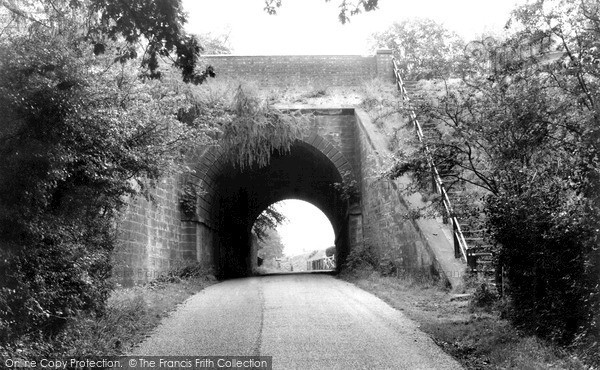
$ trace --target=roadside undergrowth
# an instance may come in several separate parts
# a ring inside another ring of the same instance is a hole
[[[189,297],[218,282],[211,274],[203,269],[188,266],[170,273],[146,285],[124,288],[116,288],[109,297],[105,313],[101,316],[81,315],[70,320],[62,331],[54,337],[23,337],[9,347],[0,347],[0,357],[13,358],[88,357],[99,356],[103,357],[124,355],[135,346],[143,341],[159,323]]]
[[[586,366],[576,354],[535,337],[523,335],[506,320],[501,318],[499,307],[477,307],[465,297],[453,295],[442,289],[434,282],[406,277],[386,277],[375,271],[366,269],[343,274],[341,278],[377,296],[419,324],[421,330],[428,334],[443,350],[454,357],[467,369],[594,369],[590,366]]]

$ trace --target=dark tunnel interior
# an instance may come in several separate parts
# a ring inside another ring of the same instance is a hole
[[[256,218],[270,205],[281,200],[292,198],[306,201],[316,206],[326,215],[334,229],[338,266],[343,263],[348,253],[348,203],[334,187],[334,183],[342,181],[342,177],[334,164],[325,155],[311,145],[297,141],[287,153],[273,153],[270,164],[262,168],[254,167],[241,171],[232,165],[226,166],[216,177],[217,200],[213,205],[219,226],[219,237],[215,247],[214,256],[217,275],[221,278],[230,278],[247,276],[252,273],[251,247],[252,243],[251,230]]]

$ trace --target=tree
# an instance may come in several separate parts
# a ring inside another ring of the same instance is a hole
[[[350,21],[350,16],[352,16],[360,13],[363,11],[368,12],[377,9],[378,4],[378,0],[359,0],[353,3],[346,0],[342,0],[339,6],[340,10],[338,17],[339,21],[343,24]],[[265,0],[265,11],[270,14],[276,14],[277,10],[282,4],[282,0]],[[331,0],[326,0],[324,1],[328,2]]]
[[[372,41],[373,49],[384,48],[391,48],[403,73],[403,77],[409,79],[433,78],[446,77],[455,70],[453,63],[464,48],[464,42],[457,34],[447,29],[442,25],[430,19],[422,18],[417,18],[396,22],[385,31],[372,35]]]
[[[231,48],[229,44],[229,34],[215,35],[208,33],[196,35],[202,48],[202,52],[205,54],[221,55],[226,54],[231,54],[232,52]]]
[[[189,124],[177,120],[179,110],[190,104],[186,92],[190,88],[176,78],[173,71],[163,66],[162,80],[144,78],[146,67],[131,51],[137,34],[151,36],[151,24],[147,19],[144,30],[137,30],[133,22],[118,28],[103,15],[114,4],[97,2],[53,1],[19,8],[12,2],[3,2],[20,23],[0,45],[0,106],[3,114],[0,118],[0,201],[0,344],[12,344],[22,335],[53,335],[72,317],[85,314],[101,315],[110,289],[110,253],[115,244],[115,224],[127,196],[148,195],[153,183],[170,170],[176,169],[185,146],[204,141],[201,122]],[[157,16],[152,18],[158,22],[181,21]],[[100,31],[104,36],[100,53],[97,35]],[[145,12],[160,11],[151,5]]]
[[[273,204],[260,214],[256,220],[253,225],[252,231],[259,241],[264,241],[270,237],[270,230],[274,230],[278,225],[284,224],[287,220],[286,216],[279,211]]]
[[[141,53],[141,65],[145,70],[144,75],[150,78],[161,78],[160,59],[168,58],[180,70],[184,81],[198,84],[214,74],[211,67],[199,72],[197,68],[199,54],[202,48],[197,38],[186,34],[183,28],[186,20],[180,0],[141,0],[132,2],[126,1],[96,0],[56,0],[47,2],[38,0],[16,4],[14,1],[4,0],[1,3],[11,16],[10,20],[21,24],[22,29],[52,32],[58,32],[70,23],[78,25],[77,39],[93,45],[93,52],[97,55],[104,53],[110,42],[125,41],[114,58],[123,61],[137,58]]]
[[[258,241],[259,250],[258,251],[258,256],[264,260],[268,260],[283,257],[284,246],[282,242],[279,233],[274,229],[270,228],[266,230],[265,237],[261,240]]]
[[[478,65],[478,61],[466,56],[458,63],[466,71],[461,81],[445,81],[419,112],[421,122],[432,123],[439,131],[427,137],[427,143],[446,182],[461,180],[484,189],[487,195],[484,203],[488,229],[496,244],[498,269],[503,268],[508,276],[509,317],[522,329],[562,343],[571,343],[574,339],[588,338],[596,354],[599,332],[600,292],[598,282],[600,274],[599,232],[600,228],[600,204],[597,192],[600,170],[598,101],[599,93],[599,54],[597,42],[600,36],[600,9],[592,2],[540,1],[517,8],[513,14],[511,32],[507,40],[495,44],[497,48],[486,55],[498,57],[491,70]],[[397,168],[427,172],[422,153]],[[545,35],[553,41],[533,52],[528,52]]]
[[[272,150],[288,150],[299,132],[285,116],[240,93],[238,103],[217,101],[209,104],[198,99],[198,87],[212,72],[198,70],[195,64],[200,48],[183,31],[184,17],[178,0],[147,1],[61,0],[17,3],[2,1],[16,27],[1,27],[7,36],[0,41],[0,110],[0,226],[0,354],[13,353],[4,349],[22,339],[54,336],[72,317],[102,315],[111,284],[110,254],[116,244],[115,231],[124,203],[138,196],[150,197],[155,182],[170,172],[183,170],[183,159],[189,148],[209,142],[208,135],[221,142],[233,162],[241,167],[267,163]],[[243,148],[234,151],[228,146],[242,143]]]

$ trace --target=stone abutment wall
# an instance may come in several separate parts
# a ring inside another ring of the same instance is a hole
[[[410,216],[409,207],[398,188],[397,183],[393,180],[383,178],[377,175],[382,166],[382,159],[381,154],[385,149],[381,147],[387,143],[374,141],[372,136],[366,128],[366,124],[372,126],[366,113],[357,110],[356,117],[357,130],[356,139],[356,147],[359,152],[360,173],[361,179],[363,240],[366,247],[370,247],[384,264],[401,272],[422,275],[443,275],[444,273],[437,262],[436,257],[416,222]]]
[[[273,163],[273,169],[263,169],[255,174],[229,176],[229,168],[214,148],[201,148],[189,159],[195,173],[177,175],[164,179],[156,190],[154,203],[140,198],[130,205],[120,225],[121,246],[114,255],[115,270],[122,283],[128,285],[145,282],[158,276],[182,261],[197,261],[208,267],[222,268],[229,258],[236,264],[243,263],[253,255],[247,251],[230,249],[230,245],[243,239],[232,239],[232,233],[238,235],[251,227],[238,220],[233,230],[222,210],[223,204],[240,204],[238,217],[255,213],[275,201],[292,197],[311,201],[327,214],[338,234],[339,246],[345,255],[353,248],[364,244],[372,247],[383,261],[389,261],[402,270],[437,274],[439,270],[435,257],[414,220],[407,217],[409,210],[394,182],[374,176],[380,166],[381,160],[378,148],[365,128],[368,118],[365,113],[349,108],[316,110],[313,120],[313,131],[303,140],[296,153],[289,158],[283,157]],[[339,201],[326,183],[324,187],[317,179],[321,178],[330,183],[340,178],[346,172],[359,183],[360,199],[350,205]],[[191,181],[202,186],[205,192],[197,201],[197,211],[194,217],[183,214],[179,203],[183,185]],[[243,179],[241,188],[223,187],[223,178],[228,179]]]

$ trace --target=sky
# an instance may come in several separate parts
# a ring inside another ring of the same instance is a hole
[[[336,54],[353,54],[362,55],[371,54],[368,41],[372,33],[383,30],[396,21],[412,17],[427,17],[442,23],[470,41],[485,31],[500,30],[507,20],[513,6],[526,0],[379,0],[379,9],[351,17],[351,22],[343,26],[337,19],[339,0],[283,0],[277,15],[268,15],[263,9],[265,0],[183,0],[184,8],[188,14],[187,31],[191,33],[211,33],[215,35],[228,34],[234,54],[243,55]]]
[[[335,236],[330,222],[326,216],[318,208],[307,202],[293,199],[290,199],[276,203],[276,207],[289,217],[290,222],[278,226],[277,230],[282,239],[284,246],[284,255],[288,256],[292,256],[309,252],[316,250],[322,250],[334,245]]]
[[[183,5],[188,15],[187,32],[195,34],[229,35],[229,43],[235,55],[269,55],[342,54],[367,55],[372,54],[369,45],[370,36],[390,26],[393,22],[413,17],[427,17],[443,24],[467,40],[477,39],[484,32],[493,34],[501,31],[509,16],[510,10],[517,4],[526,0],[379,0],[379,9],[351,17],[351,22],[343,26],[338,20],[338,7],[340,0],[283,0],[277,15],[268,15],[264,10],[264,0],[183,0]],[[288,224],[277,227],[285,247],[284,253],[289,256],[329,247],[335,242],[331,223],[322,212],[308,203],[295,200],[286,200],[278,207],[291,220]]]

